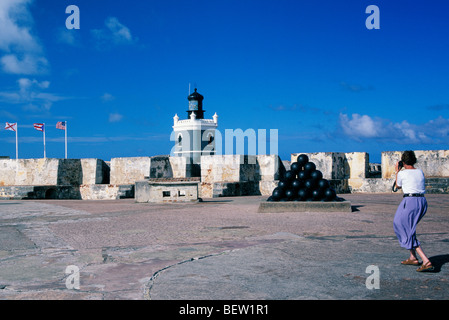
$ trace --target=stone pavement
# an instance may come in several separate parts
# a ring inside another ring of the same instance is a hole
[[[400,248],[393,231],[392,222],[396,208],[401,200],[401,194],[346,194],[341,196],[352,203],[353,212],[315,212],[257,213],[259,205],[266,197],[240,197],[207,199],[203,202],[191,204],[160,204],[136,203],[132,200],[102,201],[57,200],[25,201],[0,201],[0,300],[42,299],[61,300],[146,300],[224,300],[369,299],[447,299],[449,295],[449,195],[428,195],[429,211],[418,227],[418,238],[436,268],[432,273],[417,273],[415,267],[400,265],[400,261],[408,257],[408,251]],[[73,288],[74,281],[66,285],[66,279],[76,278],[76,274],[65,274],[67,266],[76,266],[79,270],[79,289]],[[372,287],[378,274],[379,288],[367,289],[367,282]],[[370,273],[373,265],[379,272]]]

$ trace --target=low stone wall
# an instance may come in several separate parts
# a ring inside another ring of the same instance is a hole
[[[79,188],[80,198],[83,200],[114,200],[130,198],[134,198],[135,194],[135,188],[133,184],[127,185],[98,184],[90,184],[88,185],[81,185]]]
[[[377,178],[370,178],[370,172],[369,155],[363,152],[343,153],[333,152],[311,153],[305,153],[323,174],[323,178],[330,180],[334,180],[334,187],[338,193],[378,193],[391,192],[392,186],[394,182],[394,176],[395,165],[400,159],[403,151],[390,151],[388,152],[382,152],[381,163],[381,177]],[[422,169],[426,177],[426,189],[428,193],[449,193],[449,187],[445,187],[445,177],[449,178],[449,150],[439,150],[421,151],[415,151],[417,158],[416,167]],[[294,162],[300,153],[295,153],[291,155],[291,161]]]
[[[190,181],[188,180],[166,179],[165,181],[145,180],[135,182],[135,200],[139,203],[160,203],[183,202],[196,202],[199,198],[199,180],[194,180]]]
[[[82,184],[92,184],[103,183],[109,178],[108,168],[104,161],[99,159],[64,159],[42,158],[40,159],[0,159],[0,186],[22,186],[33,185],[37,186],[64,185],[69,185],[78,186]]]
[[[169,156],[156,156],[152,157],[136,157],[116,158],[112,158],[110,164],[110,184],[133,184],[137,181],[143,180],[148,177],[153,178],[169,178],[173,177],[172,167],[170,161]]]
[[[77,187],[69,186],[51,186],[48,185],[44,186],[0,186],[0,200],[25,200],[48,199],[56,199],[60,200],[75,199],[80,199],[79,189]]]
[[[255,156],[241,155],[210,155],[201,157],[201,182],[200,197],[205,198],[209,198],[234,194],[237,195],[270,195],[273,189],[277,186],[277,182],[285,169],[278,155],[259,155]]]
[[[426,177],[449,177],[449,150],[414,150],[417,160],[415,167],[422,169]],[[400,160],[403,152],[401,151],[390,151],[386,152],[382,152],[381,158],[382,178],[387,179],[392,178],[394,175],[395,167],[396,163]]]
[[[449,178],[427,178],[426,181],[426,193],[435,194],[448,194],[449,192]]]
[[[191,177],[192,169],[185,157],[153,156],[155,157],[144,157],[114,158],[109,162],[98,159],[14,159],[0,158],[0,194],[0,198],[25,197],[50,198],[56,196],[83,199],[116,199],[134,197],[134,184],[145,179],[170,178],[178,179]],[[294,161],[300,153],[293,153],[290,161],[283,161],[276,155],[210,155],[201,157],[201,175],[198,196],[204,198],[227,196],[258,195],[270,195],[277,186],[280,178],[286,170],[285,166]],[[381,178],[373,178],[370,174],[369,154],[362,152],[343,153],[337,152],[306,153],[310,159],[330,182],[332,187],[339,193],[377,193],[390,192],[394,179],[394,166],[401,156],[402,151],[382,152]],[[428,193],[449,193],[449,150],[437,150],[419,151],[415,151],[418,161],[415,167],[422,168],[426,177],[426,189]]]
[[[323,174],[323,178],[328,180],[335,179],[350,179],[365,178],[368,176],[369,168],[369,155],[364,152],[353,152],[349,153],[333,152],[318,152],[316,153],[295,153],[291,154],[291,163],[296,162],[297,158],[301,154],[306,154],[311,162],[315,163],[317,170],[320,170]]]

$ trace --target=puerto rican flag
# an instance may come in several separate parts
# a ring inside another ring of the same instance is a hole
[[[5,129],[7,130],[16,132],[17,128],[17,123],[10,123],[6,122]]]
[[[34,123],[34,129],[39,130],[37,131],[42,131],[43,133],[44,129],[44,124],[40,123]]]

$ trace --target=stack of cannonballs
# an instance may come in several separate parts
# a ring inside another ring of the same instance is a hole
[[[322,172],[316,169],[316,165],[312,162],[310,162],[308,156],[304,154],[298,156],[297,161],[291,164],[291,170],[285,172],[284,176],[279,182],[278,186],[273,191],[271,196],[266,201],[338,201],[339,199],[336,195],[336,191],[330,187],[329,181],[323,178]]]

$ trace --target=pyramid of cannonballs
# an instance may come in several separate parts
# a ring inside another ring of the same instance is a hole
[[[329,181],[323,178],[322,172],[316,169],[316,165],[312,162],[310,162],[308,156],[304,154],[298,156],[297,161],[291,164],[291,170],[285,172],[277,187],[273,191],[271,196],[266,201],[338,201],[339,199],[336,195],[336,191],[330,187]]]

